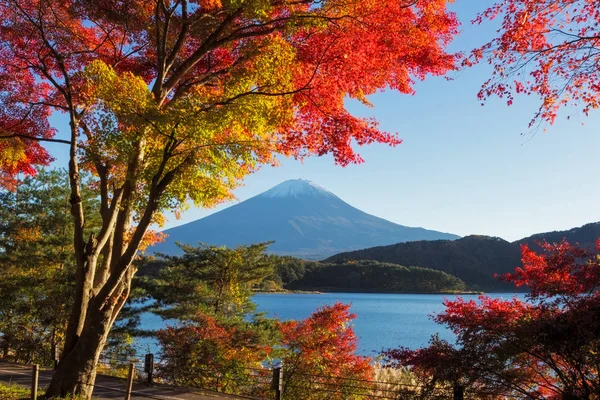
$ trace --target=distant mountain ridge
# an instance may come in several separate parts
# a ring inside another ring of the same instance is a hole
[[[309,259],[321,259],[340,252],[380,245],[419,240],[458,239],[457,235],[419,228],[400,225],[366,213],[348,204],[332,193],[315,183],[301,179],[286,181],[261,194],[211,215],[193,222],[163,231],[169,235],[166,242],[154,246],[150,251],[168,254],[179,254],[176,242],[195,244],[199,242],[215,245],[233,246],[268,241],[275,241],[269,250],[278,254],[289,255]]]
[[[572,243],[579,243],[580,246],[586,247],[595,246],[597,239],[600,238],[600,222],[594,222],[596,223],[591,223],[578,227],[563,231],[555,231],[536,234],[519,240],[513,243],[522,244],[528,244],[533,247],[535,241],[541,241],[545,240],[549,242],[559,242],[565,239]]]
[[[520,265],[520,245],[527,244],[535,248],[535,243],[545,240],[549,242],[559,242],[565,239],[572,243],[576,242],[585,247],[592,247],[600,235],[600,221],[565,231],[558,231],[536,234],[511,243],[500,238],[480,235],[471,235],[452,241],[445,240],[427,241],[420,241],[368,248],[356,251],[340,253],[329,258],[324,261],[338,263],[350,261],[367,260],[411,266],[416,266],[434,269],[448,273],[462,280],[472,288],[491,291],[514,290],[514,286],[503,283],[494,278],[494,274],[502,275],[511,272]]]

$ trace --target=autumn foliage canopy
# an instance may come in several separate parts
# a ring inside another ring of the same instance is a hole
[[[262,323],[230,323],[217,316],[199,312],[192,320],[180,325],[158,331],[158,338],[163,350],[159,373],[160,377],[174,383],[218,390],[222,392],[267,398],[272,396],[272,366],[283,365],[283,395],[288,398],[312,400],[340,400],[363,399],[370,387],[356,383],[373,378],[373,369],[369,358],[356,355],[357,340],[351,324],[355,316],[349,312],[350,305],[335,303],[334,305],[321,307],[306,319],[299,321],[262,320]],[[271,341],[266,341],[261,326],[270,328]]]
[[[513,102],[515,94],[533,94],[541,97],[542,103],[532,122],[554,122],[560,109],[569,105],[586,113],[599,107],[600,71],[598,64],[600,60],[599,36],[600,32],[600,9],[597,2],[592,0],[506,0],[495,4],[479,15],[473,22],[479,25],[487,20],[501,19],[500,34],[490,42],[475,50],[464,62],[468,65],[484,60],[493,65],[493,75],[485,84],[478,95],[482,100],[494,95],[505,98],[510,106]]]
[[[145,139],[144,170],[140,189],[148,188],[160,168],[180,170],[170,197],[180,200],[189,195],[201,205],[207,192],[226,194],[226,187],[260,163],[273,162],[274,152],[297,156],[332,153],[339,164],[361,161],[350,145],[381,142],[393,145],[401,142],[395,135],[379,131],[374,120],[353,117],[343,108],[346,95],[367,103],[366,96],[386,87],[412,94],[412,82],[429,74],[441,75],[454,68],[455,56],[445,52],[445,47],[457,32],[457,20],[446,9],[446,0],[381,2],[372,0],[296,1],[158,1],[15,1],[0,1],[1,26],[0,65],[0,170],[9,177],[18,172],[33,173],[32,165],[49,163],[50,157],[42,145],[45,140],[78,141],[79,155],[86,168],[97,170],[99,161],[106,165],[108,181],[121,185],[136,140]],[[72,114],[77,124],[74,139],[52,128],[47,119],[56,110]],[[182,184],[194,180],[198,186]]]
[[[357,315],[350,313],[350,304],[343,304],[338,302],[330,306],[321,307],[308,318],[301,321],[288,321],[281,324],[282,340],[284,351],[283,360],[286,371],[285,394],[292,398],[304,398],[313,400],[324,399],[358,399],[367,393],[356,383],[373,379],[373,369],[369,358],[356,355],[358,341],[351,324]]]

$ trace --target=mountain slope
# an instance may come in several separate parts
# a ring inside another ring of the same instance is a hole
[[[210,244],[232,246],[268,241],[276,241],[269,249],[275,253],[295,256],[310,259],[323,258],[339,252],[386,244],[418,240],[455,239],[459,236],[420,228],[406,227],[366,213],[351,206],[327,190],[311,182],[304,180],[291,180],[278,185],[264,193],[202,219],[164,231],[169,235],[166,242],[155,246],[153,251],[171,254],[179,253],[175,242],[194,244],[201,242]]]
[[[499,238],[486,236],[469,236],[453,241],[442,240],[434,241],[422,241],[375,247],[356,251],[338,254],[327,259],[326,262],[344,262],[352,260],[372,260],[409,266],[417,266],[435,269],[451,274],[466,282],[470,287],[491,291],[514,290],[513,286],[500,282],[494,278],[494,274],[501,275],[512,271],[520,265],[520,245],[525,243],[535,247],[535,242],[546,240],[550,242],[556,242],[565,239],[573,243],[577,242],[586,247],[593,245],[600,234],[600,223],[593,223],[566,231],[560,231],[537,234],[511,243]]]
[[[421,241],[376,247],[352,252],[342,253],[328,258],[325,262],[343,262],[353,260],[373,260],[381,262],[435,269],[448,273],[466,282],[469,286],[485,290],[495,289],[500,290],[505,286],[495,281],[493,274],[510,272],[518,265],[520,258],[519,247],[511,243],[499,238],[484,236],[469,236],[453,241],[442,240],[434,241]]]

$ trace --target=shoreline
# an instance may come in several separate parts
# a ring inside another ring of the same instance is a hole
[[[252,290],[253,295],[256,294],[325,294],[326,292],[319,291],[313,290],[290,290],[282,289],[280,290]]]
[[[405,292],[383,291],[347,289],[322,288],[324,289],[306,290],[288,290],[284,289],[280,290],[253,290],[253,294],[329,294],[338,293],[361,294],[394,294],[417,295],[482,295],[487,294],[487,292],[479,291],[469,291],[447,292]]]

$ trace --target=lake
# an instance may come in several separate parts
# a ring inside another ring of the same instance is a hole
[[[358,342],[358,353],[364,355],[372,355],[384,349],[402,346],[415,349],[426,345],[431,336],[437,333],[442,338],[453,340],[453,334],[448,329],[433,322],[429,316],[443,311],[443,298],[455,298],[455,295],[415,294],[378,294],[356,293],[325,293],[323,294],[258,294],[252,297],[259,311],[265,312],[269,316],[284,320],[293,319],[304,319],[320,306],[333,304],[337,301],[351,304],[351,312],[357,316],[353,323]],[[143,314],[141,321],[141,329],[160,329],[166,324],[175,325],[173,321],[164,321],[153,314]],[[155,343],[149,339],[141,339],[136,343],[141,352],[157,349]],[[490,294],[491,297],[509,299],[516,295],[511,293],[504,294]],[[461,295],[465,299],[477,299],[477,295]]]

